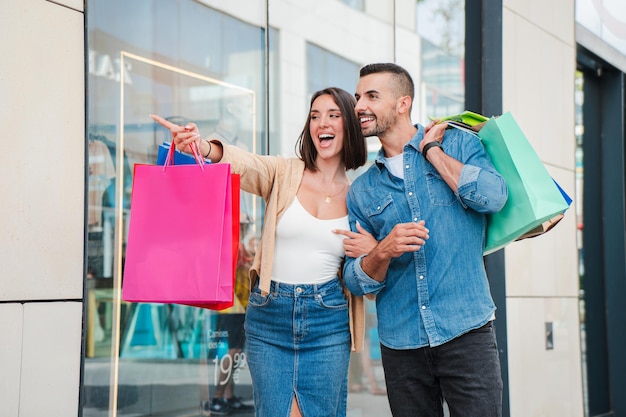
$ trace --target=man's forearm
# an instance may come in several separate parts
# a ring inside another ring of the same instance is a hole
[[[361,259],[361,267],[363,271],[371,278],[379,282],[383,282],[385,280],[387,272],[390,262],[391,258],[389,257],[383,256],[382,251],[378,250],[378,246],[368,254]]]
[[[428,159],[455,194],[458,190],[458,186],[459,180],[463,167],[462,163],[448,155],[441,149],[432,149],[428,154]]]

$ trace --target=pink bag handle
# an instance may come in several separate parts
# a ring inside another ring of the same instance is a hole
[[[203,172],[204,168],[205,161],[200,155],[200,151],[197,142],[193,142],[190,146],[194,158],[200,167]],[[175,145],[173,141],[172,141],[165,160],[162,170],[165,171],[166,167],[170,165],[175,165],[174,161]]]

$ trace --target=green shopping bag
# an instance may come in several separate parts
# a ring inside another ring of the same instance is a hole
[[[496,169],[506,180],[508,191],[508,200],[501,211],[488,217],[487,239],[484,255],[489,254],[516,240],[539,235],[545,233],[560,221],[572,201],[552,178],[509,111],[508,112],[499,117],[491,118],[477,133],[481,139]]]

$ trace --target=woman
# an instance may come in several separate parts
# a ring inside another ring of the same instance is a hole
[[[366,162],[366,145],[354,110],[355,100],[348,92],[337,88],[329,88],[316,92],[311,98],[309,114],[296,146],[298,157],[260,156],[214,140],[200,139],[196,125],[176,126],[157,116],[151,116],[170,130],[177,149],[188,153],[194,141],[199,144],[202,155],[213,162],[230,163],[233,171],[241,175],[241,189],[262,196],[267,203],[261,240],[250,272],[251,290],[245,321],[247,357],[252,379],[256,412],[258,417],[295,416],[333,417],[346,415],[347,379],[350,350],[362,348],[364,327],[362,298],[346,297],[344,287],[338,275],[344,255],[343,235],[332,233],[338,229],[349,230],[346,201],[349,184],[346,170],[358,168]],[[351,234],[353,246],[371,249],[376,243],[371,236]]]

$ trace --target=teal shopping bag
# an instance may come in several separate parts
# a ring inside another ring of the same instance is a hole
[[[508,190],[508,200],[501,211],[488,217],[487,240],[484,254],[489,254],[516,240],[545,233],[560,221],[571,202],[570,198],[552,178],[511,114],[508,112],[499,117],[492,118],[480,129],[478,133],[498,172],[505,178]]]

